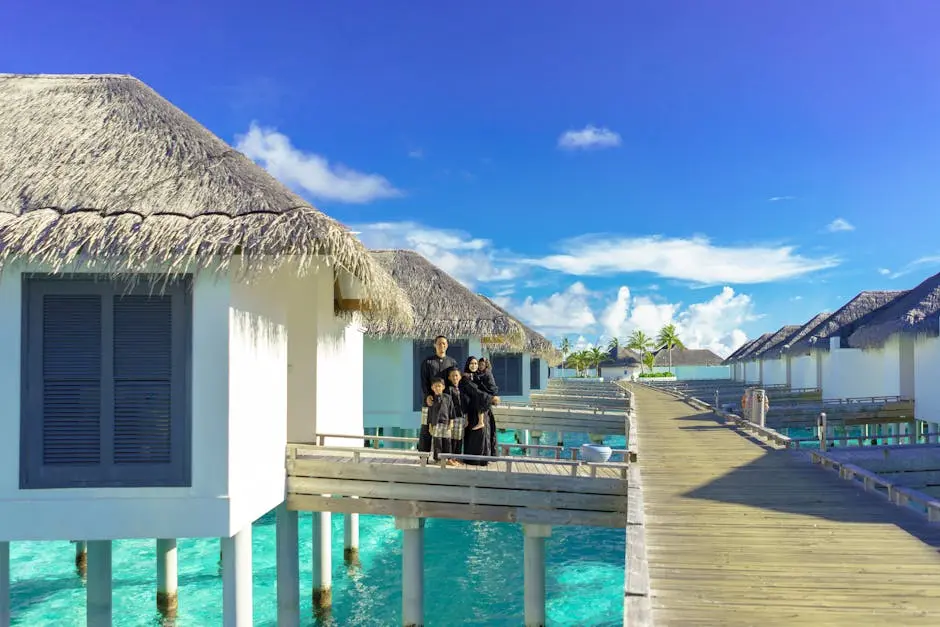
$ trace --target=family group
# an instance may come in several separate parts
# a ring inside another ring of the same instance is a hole
[[[487,465],[486,457],[496,456],[496,426],[492,408],[500,403],[497,386],[486,359],[470,356],[461,370],[455,360],[447,355],[448,339],[439,335],[434,342],[435,354],[428,357],[421,363],[420,372],[421,385],[426,411],[422,411],[422,423],[417,450],[432,453],[436,461],[442,453],[463,457],[459,458],[447,457],[445,463],[449,465],[469,464],[474,465]]]

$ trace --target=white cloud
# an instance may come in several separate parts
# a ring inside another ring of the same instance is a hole
[[[419,148],[409,150],[408,155],[409,157],[415,159],[423,159],[424,155],[423,151]]]
[[[608,148],[620,146],[622,142],[621,137],[619,134],[607,128],[589,125],[584,128],[579,130],[568,130],[559,137],[558,142],[558,147],[569,150],[600,148]]]
[[[316,198],[349,203],[366,203],[377,199],[397,197],[403,194],[381,175],[358,172],[340,164],[330,164],[327,158],[313,153],[304,152],[294,147],[289,137],[270,128],[261,127],[253,122],[245,135],[236,136],[236,148],[263,167],[272,175],[283,183],[300,192],[305,192]]]
[[[892,279],[896,279],[927,267],[936,266],[940,265],[940,255],[931,255],[918,258],[908,263],[899,270],[895,271],[885,268],[881,268],[877,271],[882,275]]]
[[[791,302],[795,302],[799,301],[803,299],[803,297],[799,295],[789,298]]]
[[[792,246],[771,247],[767,246],[731,247],[714,246],[705,236],[686,239],[655,236],[631,238],[583,236],[562,242],[562,253],[528,261],[532,264],[578,276],[605,275],[633,272],[649,272],[662,277],[685,280],[710,285],[725,283],[750,284],[770,282],[791,278],[838,265],[839,259],[832,257],[814,259],[795,254]]]
[[[460,231],[435,228],[407,221],[356,224],[349,227],[360,232],[359,239],[368,247],[374,249],[404,249],[416,251],[463,284],[472,289],[479,283],[507,281],[517,277],[515,264],[509,261],[499,262],[489,240],[472,237]]]
[[[654,337],[664,325],[672,323],[676,325],[683,343],[690,348],[707,348],[722,356],[726,356],[746,341],[747,337],[741,328],[745,323],[756,319],[752,299],[747,294],[736,294],[732,288],[727,286],[709,300],[691,304],[683,309],[682,304],[655,300],[647,296],[633,296],[628,286],[621,286],[613,300],[592,305],[592,293],[580,282],[575,282],[565,291],[556,293],[543,300],[536,300],[530,297],[515,305],[510,298],[499,298],[497,302],[525,322],[546,335],[557,336],[578,333],[581,341],[586,336],[616,337],[625,339],[635,330],[639,329]]]
[[[495,302],[526,323],[549,335],[562,335],[571,333],[582,332],[596,323],[596,319],[588,300],[591,294],[582,282],[575,282],[564,291],[554,293],[545,299],[537,301],[530,296],[525,298],[521,303],[515,304],[507,298],[494,298]]]
[[[795,196],[773,196],[775,197],[771,197],[767,200],[770,202],[777,202],[784,201],[795,200]]]
[[[829,232],[842,232],[851,231],[855,230],[855,227],[845,219],[840,217],[841,218],[837,218],[830,223],[826,227]]]

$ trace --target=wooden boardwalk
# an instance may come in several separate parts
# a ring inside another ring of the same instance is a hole
[[[669,395],[633,384],[636,400],[646,531],[646,545],[654,625],[727,626],[803,625],[822,626],[879,625],[940,625],[940,528],[913,511],[900,509],[805,461],[804,453],[776,448],[717,421],[715,414],[704,413]]]

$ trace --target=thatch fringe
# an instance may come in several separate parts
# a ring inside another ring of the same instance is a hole
[[[849,337],[866,316],[892,302],[908,292],[905,291],[863,291],[829,316],[797,341],[791,344],[789,352],[803,352],[813,349],[829,351],[829,338],[838,336],[845,339]]]
[[[171,275],[193,272],[236,273],[241,281],[274,270],[290,260],[302,274],[322,263],[346,270],[363,284],[363,292],[372,302],[372,314],[411,320],[411,309],[393,281],[373,263],[364,246],[344,227],[319,211],[137,79],[127,76],[0,75],[0,267],[19,261],[58,271],[75,266],[122,277],[156,270]]]
[[[776,358],[769,353],[774,349],[785,343],[787,339],[800,330],[801,325],[785,325],[776,332],[760,347],[751,354],[752,358]]]
[[[777,346],[767,351],[764,355],[768,358],[777,358],[785,354],[788,354],[791,349],[802,340],[819,325],[831,316],[831,312],[823,312],[814,316],[783,341],[779,342]]]
[[[450,338],[463,337],[478,337],[486,340],[487,345],[517,351],[522,351],[527,341],[522,326],[510,316],[471,291],[416,252],[405,250],[372,251],[372,257],[391,277],[405,295],[414,313],[413,321],[409,323],[391,319],[374,319],[366,322],[366,331],[371,336],[429,339],[441,334]]]
[[[733,363],[738,361],[738,359],[745,351],[749,350],[758,339],[759,338],[753,338],[753,339],[745,341],[745,343],[740,346],[727,357],[725,359],[722,363],[726,365]]]
[[[767,332],[760,336],[736,357],[736,361],[749,361],[754,359],[754,354],[773,336],[774,332]]]
[[[878,310],[859,323],[856,330],[848,337],[849,346],[866,349],[874,349],[882,347],[894,334],[911,334],[936,338],[940,333],[940,274],[935,274],[899,298]]]
[[[515,321],[522,329],[525,335],[525,343],[523,350],[529,353],[535,357],[546,361],[548,365],[553,367],[558,365],[562,362],[563,356],[560,351],[549,340],[520,321],[506,310],[491,299],[481,294],[478,295],[494,308],[508,316]]]

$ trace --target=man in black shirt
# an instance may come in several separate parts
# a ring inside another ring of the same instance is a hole
[[[436,377],[443,377],[443,372],[451,367],[459,367],[454,359],[445,354],[449,345],[446,337],[442,336],[437,336],[434,341],[435,354],[424,359],[421,365],[420,371],[422,392],[426,406],[429,406],[432,399],[431,380]]]

